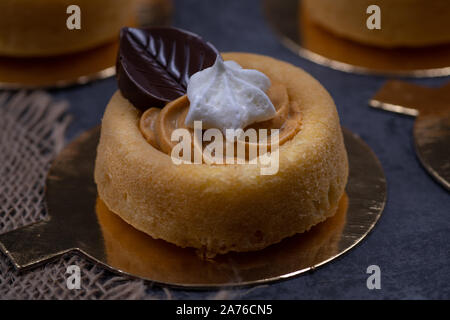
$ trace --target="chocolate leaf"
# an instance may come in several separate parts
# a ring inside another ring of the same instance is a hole
[[[185,94],[189,77],[195,73],[214,64],[216,58],[219,54],[216,48],[209,43],[204,41],[197,35],[180,29],[159,27],[146,29],[122,28],[120,36],[120,45],[117,63],[117,71],[118,85],[122,95],[126,98],[136,107],[143,110],[153,107],[162,107],[167,103]]]

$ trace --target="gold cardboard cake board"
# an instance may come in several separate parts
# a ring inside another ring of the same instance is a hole
[[[265,0],[264,7],[266,17],[284,45],[302,57],[322,65],[347,72],[366,74],[391,75],[396,75],[416,77],[433,77],[450,75],[450,44],[420,48],[400,48],[386,49],[362,44],[336,36],[323,28],[313,23],[301,6],[302,0]]]
[[[414,124],[413,132],[415,147],[417,155],[425,169],[441,184],[448,190],[450,190],[450,82],[439,88],[429,88],[420,86],[406,82],[396,80],[392,80],[387,82],[369,102],[370,106],[381,109],[393,112],[417,117]]]
[[[81,52],[53,57],[31,58],[20,58],[4,57],[0,56],[0,89],[30,89],[59,88],[74,85],[81,85],[92,81],[106,78],[115,75],[115,66],[118,48],[118,38],[116,41],[109,43]],[[172,2],[168,0],[139,0],[136,15],[130,19],[130,25],[148,26],[157,25],[166,25],[171,21],[172,6]]]
[[[337,213],[333,216],[305,233],[294,236],[260,251],[244,253],[229,253],[207,261],[199,258],[194,249],[178,247],[161,240],[155,240],[130,226],[109,210],[98,197],[93,179],[94,163],[100,128],[98,127],[83,134],[63,150],[54,162],[48,176],[46,188],[46,203],[50,219],[0,235],[0,247],[11,260],[17,269],[22,270],[38,265],[69,251],[77,251],[116,272],[153,281],[157,284],[194,289],[206,289],[260,284],[294,277],[324,264],[347,252],[364,238],[374,226],[382,213],[386,199],[386,182],[381,165],[369,147],[359,137],[344,129],[344,138],[349,157],[350,171],[346,194],[341,200]]]

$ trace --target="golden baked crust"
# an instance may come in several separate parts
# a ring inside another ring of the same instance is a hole
[[[130,22],[131,13],[134,6],[135,0],[78,0],[74,1],[60,0],[0,0],[0,55],[22,57],[59,55],[87,49],[109,41],[118,36],[120,28]],[[67,30],[66,21],[69,16],[66,12],[67,7],[73,4],[78,5],[81,10],[81,30]]]
[[[416,47],[447,43],[450,43],[450,1],[445,0],[339,0],[301,0],[301,10],[305,10],[308,17],[328,30],[344,37],[366,44],[384,47],[396,47],[400,46],[411,47]],[[381,10],[381,30],[369,30],[366,26],[366,21],[369,16],[366,12],[368,5],[378,5]]]
[[[95,179],[100,197],[110,209],[136,228],[156,238],[160,238],[182,247],[188,246],[202,249],[211,254],[224,253],[230,251],[248,251],[261,249],[282,239],[307,230],[333,214],[347,182],[348,163],[338,116],[332,99],[323,87],[306,72],[290,64],[265,56],[243,53],[229,53],[222,56],[227,60],[234,60],[245,68],[260,70],[270,78],[285,85],[290,99],[299,104],[302,115],[302,127],[294,138],[279,147],[279,172],[274,175],[260,175],[260,165],[213,165],[173,164],[170,156],[152,147],[145,139],[139,129],[139,118],[142,113],[132,106],[119,92],[115,93],[107,107],[104,115],[95,168]]]

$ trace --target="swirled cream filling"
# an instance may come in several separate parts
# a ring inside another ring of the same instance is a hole
[[[194,129],[189,127],[185,123],[186,117],[189,111],[190,103],[188,97],[185,95],[167,104],[163,109],[155,108],[150,108],[142,114],[139,125],[140,130],[147,141],[155,148],[169,155],[171,154],[172,149],[180,142],[172,139],[172,133],[177,129],[181,128],[189,131],[192,138],[192,148],[199,148],[203,150],[208,146],[209,142],[203,141],[199,144],[194,137]],[[263,152],[271,151],[271,129],[278,129],[278,145],[281,145],[293,138],[301,128],[301,112],[297,103],[290,101],[286,87],[280,83],[272,82],[266,93],[276,110],[275,116],[268,120],[254,123],[244,128],[244,133],[249,129],[255,129],[258,138],[256,144],[259,157]],[[259,129],[267,129],[267,139],[263,139],[266,146],[261,148],[259,136],[261,131]],[[255,143],[251,141],[243,140],[246,148],[246,158],[249,159],[249,147]],[[236,149],[239,141],[234,142]]]

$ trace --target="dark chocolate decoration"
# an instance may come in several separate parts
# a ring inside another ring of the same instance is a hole
[[[120,45],[117,63],[117,73],[118,85],[122,95],[126,98],[136,107],[143,110],[153,107],[162,107],[167,103],[185,94],[189,77],[195,73],[214,64],[219,53],[215,47],[198,36],[194,34],[180,29],[172,28],[157,27],[144,29],[130,28],[122,28],[120,35]]]

